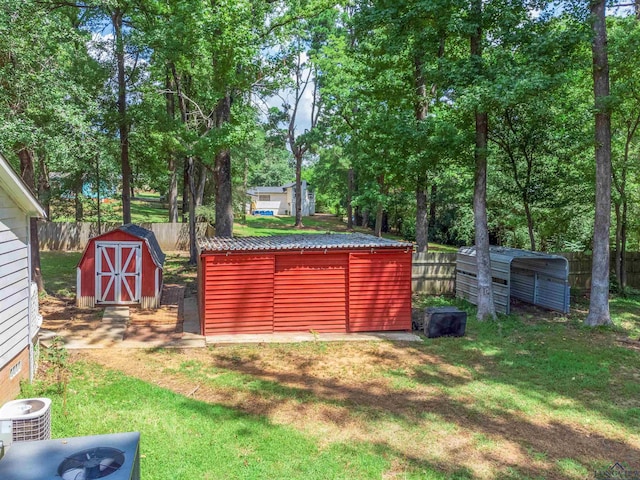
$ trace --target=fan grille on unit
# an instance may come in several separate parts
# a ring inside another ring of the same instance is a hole
[[[68,457],[62,462],[58,468],[58,475],[62,477],[62,480],[92,480],[105,477],[117,471],[123,464],[125,459],[124,452],[114,448],[106,447],[97,447],[78,452]]]

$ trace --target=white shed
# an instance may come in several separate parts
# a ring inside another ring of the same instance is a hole
[[[570,288],[568,279],[569,269],[567,260],[563,256],[510,248],[491,246],[490,251],[493,295],[496,312],[508,314],[510,310],[510,302],[512,298],[528,303],[564,313],[569,313]],[[456,261],[456,296],[463,298],[477,305],[477,273],[476,246],[463,247],[458,250]]]
[[[0,154],[0,404],[16,397],[20,390],[20,380],[31,380],[34,372],[34,343],[42,320],[38,311],[38,291],[31,279],[30,240],[30,218],[45,218],[45,211],[31,192],[4,158]]]

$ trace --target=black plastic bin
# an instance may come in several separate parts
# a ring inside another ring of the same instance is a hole
[[[413,328],[417,330],[422,330],[428,338],[434,338],[444,336],[452,336],[459,337],[464,336],[466,327],[467,313],[454,307],[430,307],[424,310],[424,314],[421,319],[419,318],[414,321]]]

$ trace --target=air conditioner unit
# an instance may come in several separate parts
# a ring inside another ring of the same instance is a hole
[[[31,399],[21,399],[8,402],[0,408],[0,440],[7,446],[15,442],[20,442],[36,440],[47,440],[51,438],[51,400],[47,398],[33,398]]]
[[[11,446],[0,461],[0,479],[23,480],[92,480],[104,478],[106,480],[140,480],[140,432],[121,433],[18,443]]]

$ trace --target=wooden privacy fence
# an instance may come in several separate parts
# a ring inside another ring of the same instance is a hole
[[[62,251],[83,250],[91,238],[99,235],[97,223],[81,222],[38,222],[38,229],[40,249]],[[188,224],[178,223],[139,223],[141,227],[151,230],[155,235],[162,250],[167,251],[188,251],[189,240]],[[105,233],[119,227],[123,223],[102,223],[100,233]],[[204,236],[207,230],[207,223],[197,223],[197,235]]]
[[[569,261],[569,282],[571,288],[578,291],[582,291],[590,289],[591,285],[591,276],[592,256],[580,253],[559,253]],[[627,285],[634,288],[640,288],[640,252],[627,252],[626,259]],[[615,271],[615,253],[611,253],[610,268],[612,277]]]
[[[456,253],[414,253],[412,271],[412,289],[414,293],[421,293],[431,295],[455,295],[456,259]],[[569,284],[572,290],[579,292],[589,290],[591,283],[591,255],[579,253],[558,253],[568,259],[569,265]],[[631,252],[626,255],[627,265],[627,284],[634,288],[640,288],[640,252]],[[612,254],[610,263],[612,275],[614,271],[614,255]]]
[[[451,295],[455,294],[456,258],[456,253],[414,253],[412,267],[412,291],[415,293],[421,293],[431,295]]]
[[[432,295],[455,295],[456,261],[456,253],[436,253],[414,253],[412,263],[412,289],[414,293],[422,293]],[[97,223],[81,222],[38,222],[38,229],[41,250],[57,250],[62,251],[83,250],[91,238],[99,234]],[[188,224],[178,223],[141,223],[138,225],[153,231],[162,249],[166,251],[187,251],[189,242],[188,231]],[[575,291],[584,291],[590,289],[591,271],[591,255],[579,253],[558,253],[569,260],[569,285]],[[629,252],[626,257],[627,261],[627,282],[630,287],[640,288],[640,252]],[[206,223],[197,223],[197,236],[213,236],[214,232],[212,227]],[[101,234],[121,226],[121,223],[102,223]],[[614,254],[611,258],[611,270],[614,271]]]

